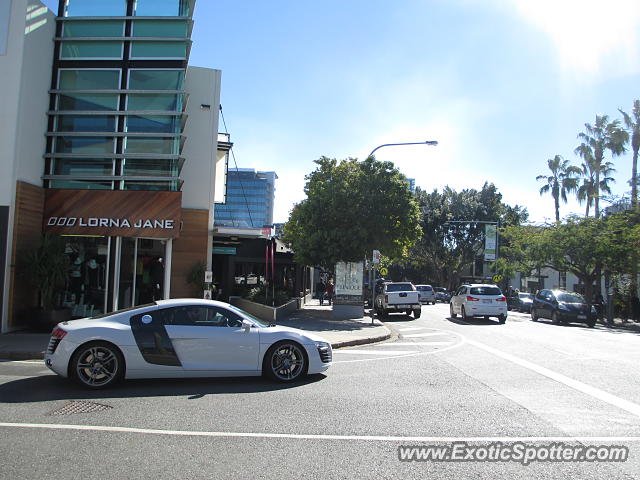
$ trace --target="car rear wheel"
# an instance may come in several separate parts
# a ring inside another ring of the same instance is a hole
[[[498,320],[500,324],[504,324],[506,321],[506,315],[502,314],[503,315],[499,315]]]
[[[453,306],[454,305],[450,304],[450,317],[452,318],[456,318],[457,316],[457,315],[454,311]]]
[[[587,323],[588,327],[593,328],[595,327],[596,323],[596,319],[594,318],[587,321]]]
[[[531,317],[532,321],[537,321],[538,319],[538,317],[535,310],[532,307],[531,312]]]
[[[122,354],[116,346],[107,342],[95,341],[82,345],[73,355],[70,362],[70,376],[77,382],[84,387],[94,389],[100,389],[108,387],[118,382],[124,376],[124,359]]]
[[[413,315],[415,319],[416,319],[420,318],[421,314],[421,310],[419,309],[415,309],[417,310],[413,310]]]
[[[291,341],[282,341],[271,346],[265,355],[263,362],[263,374],[275,380],[282,382],[291,382],[296,380],[305,375],[308,368],[307,359],[303,348],[298,343]]]
[[[464,321],[471,319],[471,317],[467,316],[466,311],[464,306],[462,306],[461,309],[461,316]]]

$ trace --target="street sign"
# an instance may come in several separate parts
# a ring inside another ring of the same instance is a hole
[[[492,279],[494,283],[499,283],[502,279],[503,277],[501,276],[503,275],[497,274],[493,276]]]
[[[213,272],[211,271],[205,271],[205,283],[212,283],[213,279]]]
[[[381,254],[380,251],[376,250],[373,250],[373,254],[372,259],[373,257],[373,263],[376,264],[380,263]]]
[[[388,274],[388,269],[385,267],[383,267],[379,269],[380,273],[380,274],[384,276]]]

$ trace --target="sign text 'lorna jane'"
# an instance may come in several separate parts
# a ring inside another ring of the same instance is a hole
[[[44,228],[46,232],[62,235],[89,235],[164,238],[174,238],[179,236],[181,217],[181,192],[68,190],[58,189],[48,189],[46,193],[44,215]]]

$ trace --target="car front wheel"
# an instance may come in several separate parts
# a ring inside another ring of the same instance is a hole
[[[119,349],[112,344],[106,342],[94,341],[81,346],[73,355],[70,362],[70,376],[81,385],[87,388],[94,389],[100,389],[108,387],[118,382],[124,376],[124,359]]]
[[[560,319],[557,313],[558,312],[553,312],[552,315],[552,322],[555,324],[561,324]]]
[[[263,374],[275,380],[283,382],[291,382],[305,375],[308,367],[306,357],[302,347],[298,343],[290,341],[284,341],[275,344],[267,350],[263,363]]]
[[[457,315],[454,311],[453,306],[454,305],[450,304],[450,317],[452,318],[456,318],[457,316]]]
[[[535,310],[532,307],[531,312],[531,317],[532,321],[537,321],[538,319],[538,317]]]

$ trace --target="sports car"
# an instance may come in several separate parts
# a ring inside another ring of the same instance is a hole
[[[218,301],[194,299],[174,299],[160,301],[89,318],[62,322],[54,328],[45,356],[45,365],[62,377],[75,379],[82,386],[93,389],[109,387],[122,379],[145,378],[252,376],[264,375],[280,382],[292,382],[307,374],[321,373],[328,369],[332,360],[332,346],[321,337],[296,329],[269,324],[232,305]]]

